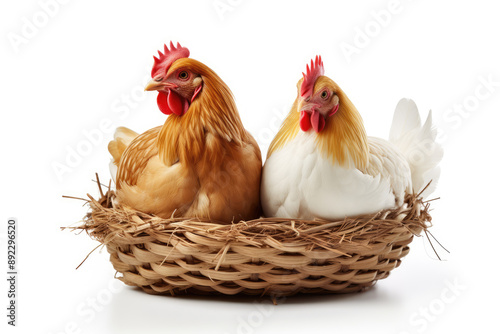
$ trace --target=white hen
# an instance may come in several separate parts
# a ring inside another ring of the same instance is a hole
[[[317,57],[298,84],[298,96],[288,116],[271,144],[262,174],[261,199],[265,215],[277,217],[312,219],[316,217],[330,220],[374,212],[403,205],[406,193],[419,193],[432,179],[432,186],[426,189],[422,196],[428,196],[435,187],[439,176],[438,164],[442,157],[442,148],[435,142],[436,132],[433,128],[431,111],[423,127],[415,103],[408,99],[402,99],[396,108],[390,133],[390,141],[367,136],[360,115],[352,103],[336,83],[324,75],[322,59]]]

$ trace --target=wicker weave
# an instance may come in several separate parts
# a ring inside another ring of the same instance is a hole
[[[114,191],[108,191],[98,201],[89,196],[90,210],[80,228],[85,230],[94,238],[106,246],[113,266],[122,276],[118,278],[128,285],[137,286],[152,294],[199,293],[269,295],[290,295],[298,293],[344,293],[362,291],[374,285],[376,281],[387,277],[392,270],[400,265],[402,258],[409,253],[409,244],[414,237],[430,226],[429,204],[423,202],[415,196],[407,196],[404,206],[395,210],[387,210],[376,214],[333,222],[318,220],[313,221],[265,218],[226,225],[194,219],[163,219],[126,208],[116,204]]]

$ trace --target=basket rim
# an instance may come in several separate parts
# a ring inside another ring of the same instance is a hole
[[[167,244],[178,243],[185,239],[196,239],[195,242],[207,246],[213,246],[213,241],[218,245],[222,241],[233,246],[246,245],[258,248],[269,246],[289,251],[302,244],[307,245],[314,244],[316,249],[324,249],[337,252],[340,244],[355,246],[373,245],[379,242],[390,242],[391,237],[395,242],[400,234],[409,234],[418,236],[432,226],[429,201],[425,202],[415,194],[406,196],[404,204],[398,208],[382,210],[376,213],[330,221],[322,219],[306,220],[308,219],[270,218],[263,217],[248,221],[241,221],[228,224],[197,218],[162,218],[123,206],[116,201],[116,193],[110,189],[105,193],[101,192],[101,197],[97,200],[89,194],[87,202],[90,208],[81,225],[74,228],[84,230],[94,239],[105,245],[111,242],[119,244],[138,244],[155,241]]]

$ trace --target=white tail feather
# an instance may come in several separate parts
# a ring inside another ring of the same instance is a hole
[[[440,169],[438,165],[442,158],[443,154],[442,146],[435,142],[437,132],[432,123],[432,112],[430,111],[424,124],[422,127],[420,116],[416,104],[410,99],[402,99],[398,104],[395,111],[389,137],[390,141],[399,148],[406,158],[411,168],[413,191],[418,193],[432,181],[431,185],[421,194],[424,198],[428,196],[435,190],[440,174]]]

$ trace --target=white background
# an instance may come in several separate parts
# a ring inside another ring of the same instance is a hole
[[[19,220],[18,328],[6,326],[7,287],[5,278],[0,285],[1,325],[11,333],[276,333],[320,332],[325,333],[396,333],[493,332],[498,329],[498,256],[498,178],[500,82],[499,11],[490,1],[401,1],[394,7],[389,0],[365,1],[244,1],[240,0],[202,1],[71,1],[27,0],[0,4],[1,40],[1,180],[2,263],[6,263],[6,221],[13,216]],[[171,39],[189,47],[192,56],[214,69],[233,90],[244,123],[260,143],[263,153],[295,98],[295,85],[308,60],[317,54],[323,55],[326,73],[340,85],[362,113],[368,134],[387,137],[394,107],[401,97],[414,98],[423,114],[432,109],[445,151],[441,181],[435,196],[442,198],[433,204],[433,233],[452,253],[439,252],[447,261],[439,262],[424,237],[415,239],[410,254],[388,279],[378,282],[375,288],[363,294],[288,298],[276,307],[252,298],[153,297],[113,279],[114,273],[106,251],[94,252],[78,271],[74,269],[98,243],[87,236],[59,230],[61,226],[76,225],[87,210],[80,201],[61,198],[62,194],[85,197],[86,192],[98,196],[93,174],[97,171],[104,181],[109,180],[107,144],[114,128],[122,124],[140,132],[163,123],[166,117],[157,110],[155,93],[142,93],[156,50]],[[350,55],[342,51],[349,45],[357,51]]]

